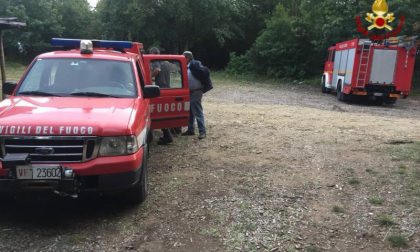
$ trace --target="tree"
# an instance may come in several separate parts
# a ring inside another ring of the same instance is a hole
[[[64,0],[58,0],[58,12],[61,17],[62,27],[63,27],[62,36],[66,38],[92,38],[93,29],[94,21],[96,17],[92,11],[90,10],[90,6],[87,0],[70,0],[72,1]]]
[[[6,12],[11,16],[15,16],[27,23],[27,28],[23,30],[23,29],[16,32],[17,35],[11,36],[7,36],[8,46],[16,45],[18,41],[24,46],[27,52],[31,55],[40,51],[42,51],[48,48],[50,39],[53,37],[61,36],[64,29],[62,22],[62,17],[58,10],[59,4],[53,0],[18,0],[16,1],[11,1],[8,6]]]

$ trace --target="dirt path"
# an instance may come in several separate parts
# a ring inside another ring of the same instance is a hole
[[[322,95],[315,89],[302,86],[291,89],[262,85],[224,83],[206,95],[204,105],[208,128],[208,138],[200,142],[194,137],[178,137],[172,146],[154,146],[149,164],[151,192],[146,202],[139,207],[126,207],[114,198],[75,200],[49,198],[27,199],[10,205],[0,204],[0,250],[9,251],[37,250],[48,251],[123,251],[128,250],[151,251],[377,251],[420,251],[420,149],[415,141],[420,141],[420,100],[412,99],[400,101],[394,106],[383,107],[364,104],[338,103],[333,95]],[[397,244],[387,240],[395,236],[408,241],[405,248],[393,248]]]

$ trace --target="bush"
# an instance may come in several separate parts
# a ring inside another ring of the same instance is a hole
[[[245,73],[249,73],[252,72],[252,63],[249,54],[239,55],[239,56],[234,53],[230,53],[230,60],[226,70],[229,74],[237,75],[241,75]]]

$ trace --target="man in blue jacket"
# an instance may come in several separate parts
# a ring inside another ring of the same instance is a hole
[[[195,134],[194,125],[196,119],[198,125],[199,133],[198,139],[202,139],[206,138],[206,131],[205,122],[202,104],[203,89],[203,85],[200,80],[195,77],[189,67],[193,64],[200,64],[202,63],[194,59],[193,55],[191,51],[186,51],[182,54],[186,57],[188,65],[188,80],[190,92],[190,115],[188,129],[186,132],[182,133],[183,136],[189,136]]]

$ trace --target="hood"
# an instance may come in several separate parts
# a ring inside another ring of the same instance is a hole
[[[129,120],[134,107],[135,99],[117,98],[63,97],[32,97],[21,96],[8,98],[0,103],[0,135],[78,135],[109,136],[126,135],[130,134],[128,127]]]

